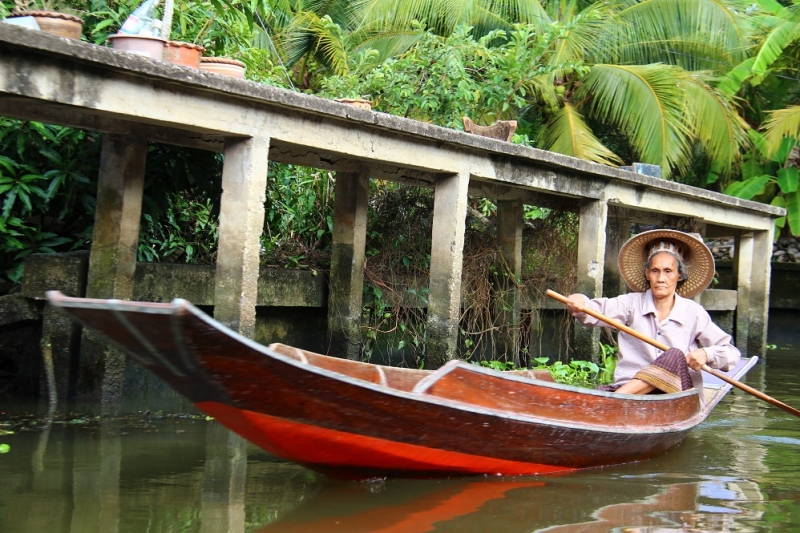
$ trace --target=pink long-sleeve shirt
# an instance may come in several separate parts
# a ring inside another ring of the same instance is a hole
[[[651,290],[641,293],[630,293],[614,298],[586,299],[585,307],[592,309],[624,324],[644,335],[670,347],[679,349],[686,353],[702,347],[707,354],[709,367],[728,371],[739,361],[740,352],[732,343],[732,337],[715,325],[703,307],[692,300],[675,295],[675,303],[668,317],[658,324],[655,304]],[[615,373],[615,384],[623,384],[631,380],[638,370],[650,364],[663,352],[651,345],[623,332],[618,332],[619,358]],[[579,322],[587,326],[597,327],[608,326],[605,323],[584,313],[575,316]],[[702,388],[701,372],[689,369],[694,387]]]

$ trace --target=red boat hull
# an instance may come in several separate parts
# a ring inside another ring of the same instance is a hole
[[[317,427],[211,402],[200,402],[197,407],[237,434],[273,454],[335,477],[357,479],[391,475],[420,476],[482,475],[486,474],[509,475],[532,475],[571,471],[576,469],[541,464],[512,461],[435,449]]]

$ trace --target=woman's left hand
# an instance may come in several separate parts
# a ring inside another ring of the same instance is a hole
[[[708,359],[707,353],[701,348],[690,352],[686,355],[686,359],[688,366],[694,370],[698,371],[707,363]]]

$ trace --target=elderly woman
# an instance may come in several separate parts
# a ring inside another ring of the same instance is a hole
[[[714,258],[703,242],[691,235],[673,230],[653,230],[636,235],[623,245],[619,255],[620,272],[627,285],[635,292],[612,298],[590,299],[581,294],[571,294],[566,301],[572,315],[582,324],[593,327],[604,326],[602,322],[582,312],[586,307],[595,310],[671,347],[666,353],[623,332],[618,335],[619,359],[615,372],[615,382],[604,390],[633,394],[645,394],[653,392],[676,392],[702,386],[701,368],[704,364],[722,370],[728,370],[738,362],[741,353],[731,342],[731,337],[714,324],[703,307],[689,299],[706,288],[714,276]]]

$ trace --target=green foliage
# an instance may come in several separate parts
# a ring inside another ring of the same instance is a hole
[[[800,174],[797,167],[790,164],[790,156],[797,145],[796,137],[783,137],[777,150],[770,150],[765,140],[758,132],[751,130],[750,134],[753,141],[753,147],[745,156],[742,168],[742,180],[733,182],[725,189],[725,193],[739,198],[756,200],[787,209],[787,216],[776,219],[775,239],[784,234],[795,236],[800,235],[800,191],[798,187],[800,180]]]
[[[548,370],[556,382],[580,387],[593,388],[605,384],[612,383],[617,359],[617,348],[600,343],[601,355],[599,363],[580,360],[573,360],[568,363],[558,361],[548,364],[550,359],[546,357],[532,358],[531,370]],[[486,360],[472,363],[499,371],[508,371],[525,370],[525,367],[520,368],[510,361]]]
[[[497,360],[473,362],[473,364],[493,369],[499,371],[508,371],[525,370],[525,368],[521,368],[517,367],[513,361],[499,361]]]
[[[22,273],[22,259],[32,253],[48,253],[68,251],[84,246],[87,241],[86,230],[93,219],[97,169],[99,162],[99,143],[96,135],[65,127],[46,125],[36,122],[26,122],[0,117],[0,193],[2,200],[0,211],[0,270],[3,274],[0,281],[18,283]]]
[[[214,213],[213,205],[210,199],[194,198],[172,192],[168,197],[168,207],[164,218],[157,218],[147,212],[143,215],[138,248],[138,260],[146,262],[177,262],[210,264],[215,261],[218,236],[218,215]]]
[[[327,250],[330,248],[333,223],[333,197],[334,183],[333,174],[326,171],[291,165],[270,163],[269,184],[266,192],[265,215],[265,226],[262,238],[262,262],[269,265],[291,268],[327,267],[329,262]]]
[[[547,90],[546,79],[552,74],[552,70],[538,63],[544,48],[543,39],[551,37],[534,35],[531,28],[516,28],[508,34],[497,30],[475,41],[469,27],[460,27],[449,37],[440,37],[428,32],[407,52],[400,57],[388,60],[360,76],[331,76],[322,81],[321,95],[331,97],[366,96],[372,100],[374,109],[457,129],[462,129],[462,117],[468,116],[479,124],[489,124],[499,119],[515,118],[518,110],[528,105],[527,97],[533,98]],[[547,95],[551,102],[555,103],[555,96]]]
[[[10,453],[10,445],[4,443],[0,443],[0,454]]]

